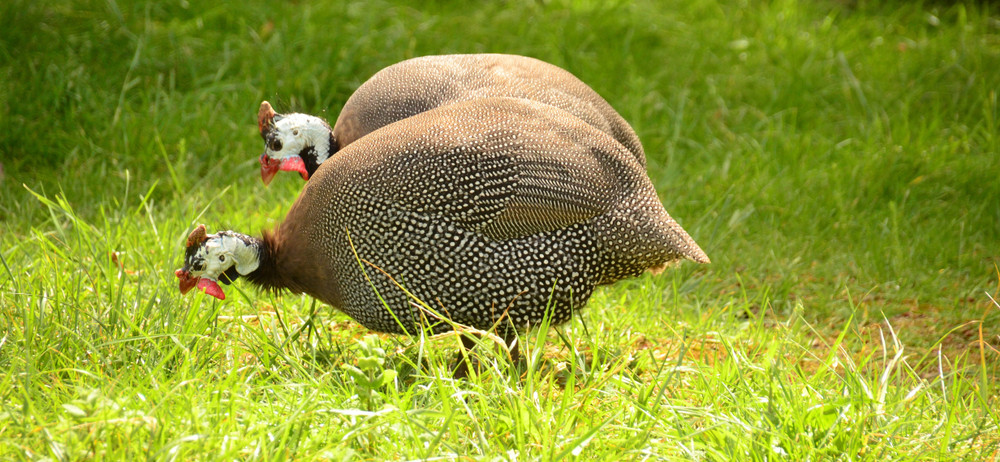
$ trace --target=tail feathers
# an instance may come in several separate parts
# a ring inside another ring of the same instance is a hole
[[[674,220],[667,215],[665,220],[661,222],[664,228],[663,238],[668,249],[672,252],[682,257],[698,263],[707,264],[711,262],[707,255],[687,232]]]

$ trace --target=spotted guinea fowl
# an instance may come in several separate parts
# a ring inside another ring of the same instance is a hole
[[[457,102],[490,97],[517,97],[545,103],[565,110],[617,140],[629,150],[640,164],[645,165],[645,157],[641,143],[630,125],[596,92],[569,72],[551,64],[529,57],[499,54],[421,56],[382,69],[358,88],[346,103],[332,129],[322,118],[304,114],[276,114],[268,102],[263,102],[258,116],[260,132],[265,141],[265,150],[260,159],[262,180],[267,185],[279,170],[299,172],[303,179],[308,179],[325,160],[354,141],[381,127],[437,107]]]
[[[665,210],[643,168],[621,143],[561,109],[524,99],[489,98],[444,106],[388,125],[356,141],[323,164],[302,191],[280,226],[258,238],[227,230],[209,235],[202,224],[189,235],[183,268],[176,271],[182,294],[195,286],[220,299],[225,296],[217,281],[228,283],[242,276],[258,288],[306,293],[341,310],[371,330],[394,333],[414,332],[427,324],[435,332],[451,329],[431,312],[423,312],[411,297],[424,301],[443,317],[484,330],[495,327],[506,336],[540,322],[548,315],[553,323],[565,322],[585,304],[596,285],[607,284],[683,259],[708,264],[708,256]]]

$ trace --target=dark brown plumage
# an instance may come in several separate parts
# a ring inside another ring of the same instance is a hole
[[[710,260],[685,231],[667,214],[643,168],[633,153],[609,135],[556,107],[520,98],[484,98],[442,106],[388,125],[354,142],[320,167],[276,230],[259,239],[228,231],[194,237],[178,276],[183,288],[212,286],[224,274],[234,278],[238,273],[260,287],[306,293],[342,310],[369,329],[385,332],[412,332],[427,315],[416,308],[407,291],[457,323],[488,329],[499,323],[505,331],[521,329],[541,322],[549,306],[553,323],[565,322],[586,303],[595,285],[608,284],[681,259],[705,263]]]

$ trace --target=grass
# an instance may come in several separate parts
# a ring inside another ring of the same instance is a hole
[[[1000,212],[1000,13],[995,5],[975,2],[649,2],[552,1],[467,4],[436,1],[417,8],[401,2],[243,2],[235,6],[204,2],[11,2],[0,4],[0,165],[0,459],[431,459],[986,460],[999,459],[1000,305]],[[373,336],[343,315],[306,297],[256,294],[237,283],[224,303],[200,294],[181,298],[173,277],[187,230],[196,223],[251,232],[277,224],[302,186],[294,175],[279,176],[269,189],[261,188],[254,165],[260,145],[253,119],[260,101],[333,119],[351,91],[378,69],[408,57],[457,52],[507,52],[534,56],[567,68],[607,98],[637,130],[647,150],[650,175],[669,210],[713,257],[712,266],[685,264],[655,278],[648,275],[597,291],[585,312],[567,325],[537,330],[523,338],[528,362],[513,365],[495,348],[482,348],[480,374],[464,382],[449,379],[457,338]]]

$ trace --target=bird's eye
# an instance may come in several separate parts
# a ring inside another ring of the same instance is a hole
[[[282,148],[282,144],[280,140],[276,139],[275,139],[271,141],[270,146],[271,150],[274,151],[280,151]]]
[[[226,256],[224,255],[220,255],[219,257],[219,261],[221,262],[225,262],[226,258]]]
[[[297,130],[293,130],[293,134],[294,136],[298,136],[299,135],[299,131]]]

